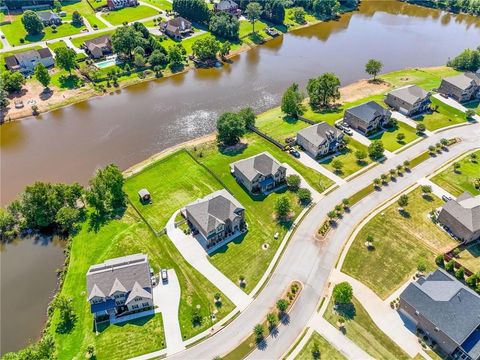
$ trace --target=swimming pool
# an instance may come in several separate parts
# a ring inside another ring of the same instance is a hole
[[[117,61],[117,57],[116,56],[114,57],[110,57],[105,60],[95,63],[95,66],[101,69],[116,65],[120,63],[121,62]]]

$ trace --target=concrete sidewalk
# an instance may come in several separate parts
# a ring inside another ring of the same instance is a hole
[[[167,234],[176,247],[188,263],[196,269],[203,275],[234,303],[239,310],[244,310],[253,299],[243,291],[213,265],[208,260],[206,251],[204,249],[193,236],[184,234],[183,231],[175,227],[175,218],[179,211],[176,211],[169,220],[166,226]]]

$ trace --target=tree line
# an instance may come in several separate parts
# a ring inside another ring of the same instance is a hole
[[[427,7],[440,9],[455,13],[464,13],[474,15],[476,16],[480,15],[480,0],[417,0],[406,0],[407,2],[418,5]]]
[[[451,59],[447,62],[447,66],[455,68],[457,70],[464,71],[468,71],[475,72],[480,69],[480,46],[475,49],[466,49],[457,56],[455,58]]]

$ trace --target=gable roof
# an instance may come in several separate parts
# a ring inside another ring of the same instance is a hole
[[[186,19],[182,17],[179,16],[169,20],[166,23],[166,27],[169,28],[174,29],[178,28],[182,30],[191,28],[191,22]]]
[[[238,7],[237,3],[232,0],[221,0],[221,1],[215,4],[215,9],[221,11],[227,11],[233,8],[237,8]]]
[[[359,120],[367,125],[377,117],[380,116],[388,116],[390,113],[390,111],[374,101],[370,101],[365,103],[346,109],[346,112],[351,114],[355,116]]]
[[[424,278],[420,278],[418,281],[410,283],[405,290],[401,293],[400,298],[413,307],[419,314],[433,323],[436,327],[459,345],[465,341],[480,324],[480,296],[475,293],[442,269],[438,269]]]
[[[298,134],[305,138],[307,141],[317,146],[322,145],[331,139],[336,139],[344,137],[342,132],[329,124],[325,122],[322,122],[317,124],[310,126],[299,131]]]
[[[49,48],[40,48],[42,49],[38,49],[37,51],[41,59],[42,58],[46,58],[53,57],[53,55],[50,50]]]
[[[135,282],[132,289],[127,298],[125,302],[127,304],[134,300],[137,296],[143,298],[152,299],[153,295],[148,291],[143,288],[138,282]]]
[[[101,47],[110,46],[110,40],[111,36],[110,34],[106,34],[92,39],[86,40],[84,43],[87,48],[96,47]]]
[[[211,194],[185,207],[188,215],[192,217],[205,235],[227,221],[228,220],[233,221],[240,211],[244,210],[243,206],[229,193],[224,188]]]
[[[267,152],[263,152],[259,154],[233,163],[231,166],[235,167],[251,182],[258,174],[265,176],[273,175],[278,172],[279,169],[285,169],[274,157]]]
[[[422,100],[427,97],[428,97],[430,93],[416,85],[408,85],[403,87],[393,90],[388,93],[389,94],[400,99],[410,105],[415,104],[418,100]]]
[[[463,73],[453,76],[444,78],[443,81],[444,81],[458,88],[459,89],[464,90],[471,86],[472,82],[473,82],[478,86],[480,86],[480,78],[477,74],[470,72],[465,72],[467,73]]]
[[[40,12],[36,12],[37,16],[43,21],[49,21],[53,19],[60,19],[59,15],[51,11],[42,11]]]
[[[443,207],[441,211],[447,213],[466,228],[473,233],[480,230],[480,195],[474,197],[470,192],[465,192],[456,199],[449,200]]]
[[[95,295],[102,297],[109,296],[117,290],[133,291],[132,290],[136,282],[143,288],[151,288],[150,269],[147,256],[143,254],[136,254],[107,260],[103,263],[90,266],[86,275],[87,279],[87,286],[88,300],[92,299]]]

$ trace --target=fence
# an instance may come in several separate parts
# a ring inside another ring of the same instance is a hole
[[[259,130],[258,128],[252,126],[248,128],[260,136],[278,147],[283,151],[284,151],[286,147],[287,146],[280,143],[280,142],[272,138]]]
[[[303,121],[311,125],[313,125],[318,124],[318,123],[311,120],[302,116],[298,116],[299,120]]]

